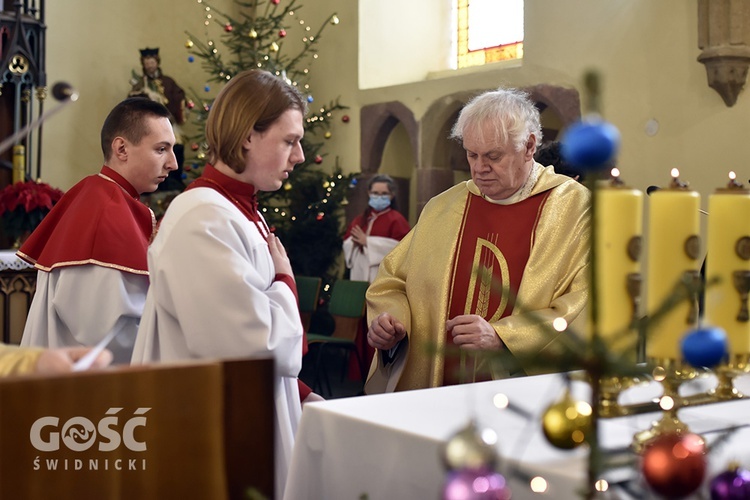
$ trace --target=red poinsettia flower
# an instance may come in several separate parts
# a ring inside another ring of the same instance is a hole
[[[0,191],[0,216],[5,234],[14,239],[26,232],[33,231],[43,218],[63,195],[63,191],[41,182],[29,181],[25,182],[17,182],[7,186]]]

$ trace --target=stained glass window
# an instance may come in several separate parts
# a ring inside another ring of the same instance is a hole
[[[457,64],[458,68],[481,65],[493,62],[506,60],[523,59],[524,18],[524,0],[456,0]]]

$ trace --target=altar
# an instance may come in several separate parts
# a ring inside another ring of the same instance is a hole
[[[389,394],[355,397],[305,405],[295,447],[286,498],[293,499],[440,499],[445,474],[440,451],[443,443],[474,418],[480,429],[489,428],[497,434],[497,449],[501,457],[500,471],[509,483],[514,500],[547,498],[557,500],[578,499],[585,480],[587,451],[583,446],[570,452],[554,448],[546,440],[541,429],[541,416],[548,405],[557,400],[563,392],[564,381],[561,375],[536,376]],[[750,399],[683,408],[679,414],[691,431],[703,434],[709,444],[719,437],[721,430],[750,423]],[[624,451],[631,443],[636,432],[648,429],[659,413],[599,420],[602,449]],[[726,469],[729,461],[736,460],[745,465],[750,464],[750,451],[744,443],[750,442],[750,428],[741,428],[732,435],[730,442],[709,455],[709,478]],[[604,498],[631,498],[625,488],[629,481],[640,482],[635,469],[622,468],[604,476],[610,486]],[[631,389],[621,395],[623,401],[638,402],[651,400],[661,394],[661,387],[656,383]],[[708,376],[685,386],[686,391],[703,391],[716,381]],[[573,381],[572,392],[577,399],[589,398],[589,385]],[[530,485],[533,478],[543,478],[544,491],[533,492]],[[750,376],[737,379],[739,389],[750,393]],[[501,409],[497,406],[506,396],[511,405]]]

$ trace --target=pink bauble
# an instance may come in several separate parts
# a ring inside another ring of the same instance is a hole
[[[511,497],[511,492],[507,485],[505,478],[500,474],[490,470],[484,469],[461,469],[448,472],[444,486],[443,493],[443,500],[509,500]]]

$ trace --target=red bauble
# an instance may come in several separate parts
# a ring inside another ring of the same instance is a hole
[[[347,123],[351,120],[350,119],[349,115],[343,115],[342,118],[342,122]]]
[[[691,433],[676,434],[672,433],[657,437],[647,444],[642,454],[642,470],[646,481],[653,490],[663,496],[670,498],[683,498],[697,490],[700,486],[704,478],[706,470],[705,443],[701,436]]]
[[[233,31],[233,27],[230,23],[226,23],[224,27],[225,32],[227,32],[228,33]]]
[[[314,158],[314,162],[317,164],[321,164],[323,160],[322,156],[318,155]]]
[[[278,34],[280,38],[284,38],[287,34],[287,32],[283,29],[281,29]]]
[[[199,149],[199,145],[197,143],[193,143],[191,144],[191,148],[193,151],[197,151]]]
[[[189,109],[193,109],[195,105],[195,104],[192,100],[188,100],[186,103],[186,107]]]
[[[279,3],[279,0],[271,0],[272,3],[276,5],[280,4]]]

